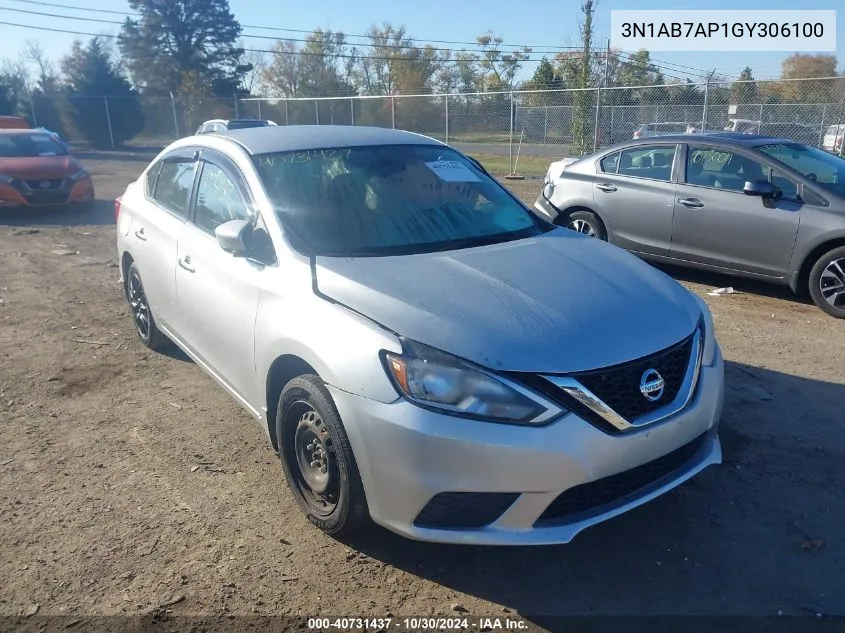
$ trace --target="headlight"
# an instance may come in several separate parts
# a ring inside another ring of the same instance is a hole
[[[386,370],[397,388],[409,401],[421,407],[467,418],[515,424],[541,425],[564,413],[563,409],[527,389],[504,378],[495,376],[483,369],[463,360],[422,344],[403,339],[403,351],[402,355],[384,351],[382,355]]]
[[[695,293],[691,293],[698,303],[701,310],[701,317],[703,333],[703,340],[702,365],[706,366],[710,366],[714,363],[715,347],[715,332],[712,314],[706,302]]]
[[[1,174],[0,175],[0,183],[7,184],[11,184],[14,180],[14,179],[8,176]]]
[[[71,180],[77,181],[89,176],[89,172],[83,167],[78,171],[70,176]]]

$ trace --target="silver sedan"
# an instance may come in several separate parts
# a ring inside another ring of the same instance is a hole
[[[612,147],[586,157],[553,162],[534,208],[542,218],[587,235],[609,241],[646,259],[751,278],[790,287],[794,292],[808,292],[817,306],[834,317],[845,318],[845,160],[810,146],[788,140],[741,134],[714,134],[653,138]]]
[[[433,139],[411,133],[374,128],[317,126],[250,129],[184,138],[166,148],[116,202],[117,242],[123,284],[140,341],[153,349],[175,343],[257,419],[278,454],[291,491],[310,522],[326,532],[340,535],[374,522],[413,539],[468,544],[542,544],[567,542],[584,528],[631,509],[667,491],[722,459],[717,432],[723,400],[723,361],[706,304],[663,273],[618,248],[542,222],[472,159]]]

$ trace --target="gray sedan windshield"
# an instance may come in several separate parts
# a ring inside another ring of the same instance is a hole
[[[284,226],[314,254],[330,256],[370,256],[404,254],[461,248],[533,236],[547,229],[500,185],[460,154],[446,147],[420,145],[416,146],[373,146],[311,150],[263,155],[254,157],[258,172]]]
[[[788,143],[784,142],[759,146],[757,149],[768,156],[784,164],[833,193],[845,196],[845,160],[816,148],[797,143]]]

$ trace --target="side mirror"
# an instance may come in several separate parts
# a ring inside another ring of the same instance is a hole
[[[746,195],[770,199],[776,197],[776,191],[772,184],[767,181],[747,181],[744,186],[743,191]]]
[[[253,230],[253,226],[248,220],[231,220],[216,227],[215,234],[218,244],[223,250],[231,253],[237,257],[242,257],[249,253],[252,247]]]

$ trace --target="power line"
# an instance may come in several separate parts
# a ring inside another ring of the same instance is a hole
[[[67,9],[105,14],[118,15],[128,17],[142,17],[137,13],[104,9],[95,9],[73,5],[45,2],[38,0],[10,0],[17,2],[33,5]],[[308,34],[312,33],[315,29],[298,29],[242,24],[242,28],[265,30],[279,32],[286,32]],[[479,46],[478,42],[443,40],[407,37],[407,41],[429,43],[458,45]],[[574,47],[550,45],[538,45],[510,44],[502,43],[497,46],[503,46],[515,48],[532,48],[567,49],[580,50],[580,47]],[[366,39],[371,36],[364,34],[354,34],[344,33],[346,37],[362,38]]]

